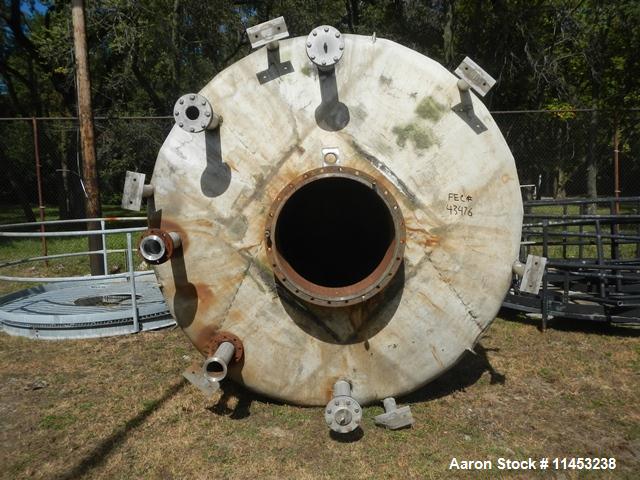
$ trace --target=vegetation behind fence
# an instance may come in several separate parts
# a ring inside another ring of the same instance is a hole
[[[494,117],[515,157],[521,184],[535,185],[537,197],[588,196],[594,189],[598,195],[614,195],[614,132],[618,129],[621,195],[640,195],[640,163],[638,159],[640,111],[628,111],[614,115],[606,111],[540,111],[534,112],[495,112]],[[35,156],[37,140],[44,205],[58,208],[60,218],[83,217],[83,191],[81,179],[81,158],[77,120],[61,119],[36,119],[36,136],[33,119],[13,119],[0,122],[0,156],[7,180],[0,187],[0,204],[21,206],[26,220],[36,220],[32,211],[38,207],[37,169]],[[123,117],[110,119],[97,119],[95,124],[102,203],[119,204],[126,169],[151,174],[158,151],[173,124],[171,117]],[[592,186],[590,191],[590,165],[594,165]]]

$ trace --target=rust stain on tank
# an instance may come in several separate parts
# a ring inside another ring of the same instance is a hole
[[[406,225],[405,226],[409,236],[422,237],[417,240],[418,243],[422,244],[426,247],[434,247],[440,244],[441,239],[438,235],[430,234],[425,228],[413,228]]]
[[[205,308],[215,304],[217,299],[216,295],[213,291],[208,285],[204,284],[196,284],[195,287],[197,293],[198,303]]]
[[[229,321],[234,323],[243,321],[245,318],[243,314],[240,310],[234,309],[229,311],[227,317]]]
[[[343,377],[337,376],[328,377],[322,391],[324,395],[324,402],[327,403],[333,398],[333,388],[335,383],[339,380],[343,379]]]
[[[217,326],[207,325],[199,329],[199,330],[192,339],[193,344],[202,355],[207,355],[209,343],[215,335],[219,329]]]
[[[504,183],[506,183],[511,180],[511,177],[507,174],[503,174],[501,177],[501,181]]]
[[[194,223],[199,226],[202,227],[210,228],[213,227],[213,223],[209,220],[205,219],[197,219]]]

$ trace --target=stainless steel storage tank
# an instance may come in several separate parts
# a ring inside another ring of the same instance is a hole
[[[187,95],[176,106],[176,123],[160,150],[151,182],[153,189],[149,220],[155,236],[142,245],[151,255],[165,297],[180,326],[200,352],[211,359],[204,369],[214,379],[226,375],[263,395],[302,405],[324,405],[330,400],[335,382],[345,380],[350,384],[352,397],[362,404],[416,390],[448,369],[474,344],[493,320],[508,289],[521,238],[522,204],[514,160],[496,124],[482,102],[459,79],[436,62],[404,46],[374,36],[344,35],[323,25],[306,37],[282,39],[250,54],[218,75],[197,94]],[[488,88],[469,62],[463,64],[478,89]],[[225,343],[235,346],[212,360],[215,350]]]

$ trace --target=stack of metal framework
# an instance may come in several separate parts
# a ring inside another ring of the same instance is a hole
[[[521,259],[525,259],[531,254],[548,258],[539,295],[528,294],[519,290],[517,278],[514,274],[513,285],[504,302],[504,307],[525,312],[541,318],[542,328],[546,328],[548,320],[557,317],[623,324],[640,324],[640,197],[613,198],[529,201],[524,204],[525,210],[522,236]]]

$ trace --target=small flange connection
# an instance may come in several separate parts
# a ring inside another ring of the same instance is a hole
[[[306,51],[309,58],[320,70],[329,70],[333,69],[343,56],[345,45],[344,39],[342,35],[336,28],[327,25],[323,25],[312,30],[306,41]]]
[[[174,107],[174,118],[179,127],[188,132],[193,133],[197,133],[207,129],[211,130],[217,128],[220,124],[223,118],[214,112],[210,103],[204,96],[196,93],[188,93],[179,98]]]
[[[176,249],[181,248],[181,240],[180,235],[176,232],[167,232],[161,229],[149,229],[142,234],[138,248],[141,255],[148,264],[158,265],[163,263],[172,258]]]
[[[325,420],[330,429],[338,433],[348,433],[353,431],[359,427],[362,419],[362,409],[358,402],[351,396],[351,387],[350,383],[344,380],[339,380],[334,384],[333,391],[333,398],[327,405],[325,409]]]

